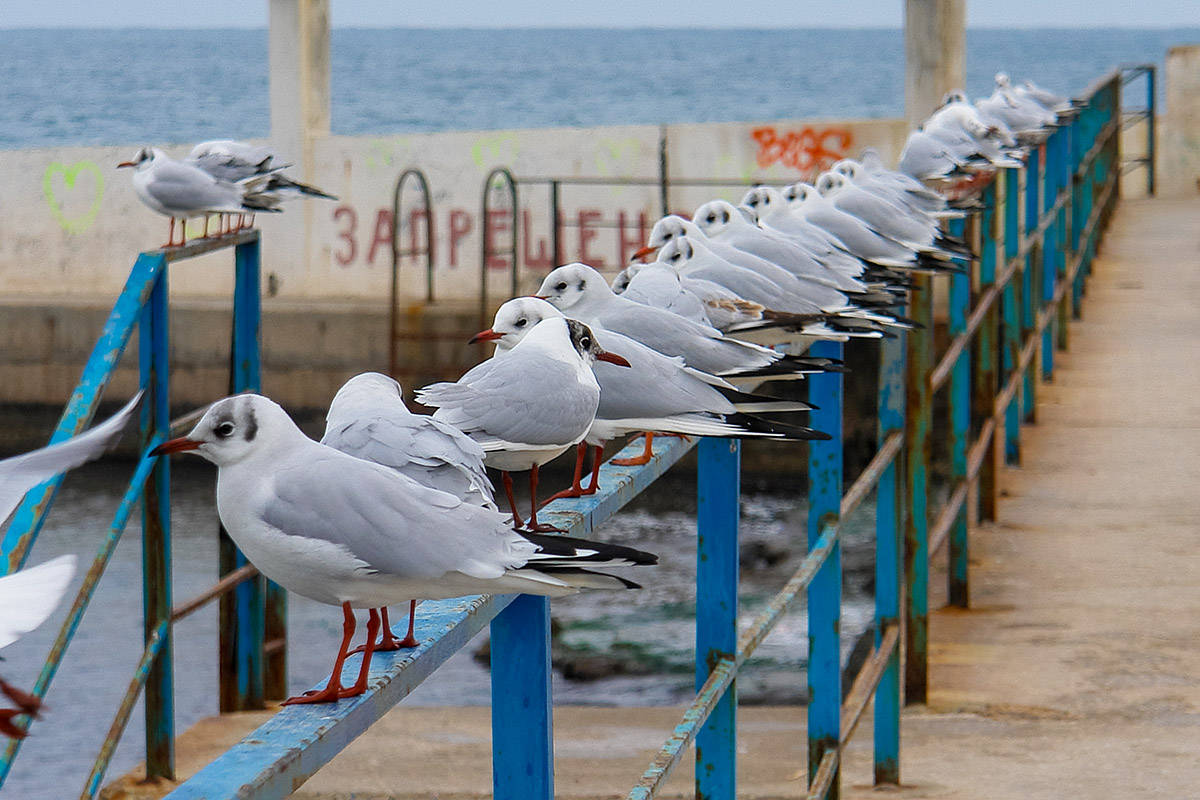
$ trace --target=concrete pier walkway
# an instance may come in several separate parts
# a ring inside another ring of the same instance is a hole
[[[1060,353],[1055,382],[1038,390],[1037,424],[1023,435],[1023,466],[1003,472],[999,523],[972,531],[971,610],[937,610],[931,620],[930,704],[906,709],[902,725],[901,788],[891,796],[975,800],[1050,798],[1200,798],[1200,201],[1139,200],[1122,203],[1087,288],[1082,320],[1071,325],[1069,352]],[[490,796],[488,709],[407,709],[401,705],[298,791],[301,798],[473,798]],[[557,710],[557,795],[562,798],[623,798],[679,717],[679,709],[562,709]],[[805,732],[803,708],[742,708],[740,790],[742,798],[804,797]],[[205,721],[179,741],[180,769],[186,776],[257,725],[266,715]],[[871,724],[865,720],[843,761],[843,797],[878,797],[870,783]],[[684,766],[663,796],[692,796],[691,770]]]

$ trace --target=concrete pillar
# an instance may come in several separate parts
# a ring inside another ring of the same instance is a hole
[[[1200,189],[1200,45],[1171,46],[1167,51],[1165,74],[1166,114],[1163,118],[1162,134],[1158,141],[1156,184],[1156,194],[1165,197],[1194,196]],[[1140,106],[1143,101],[1139,98],[1131,104]]]
[[[330,133],[330,0],[270,0],[268,45],[271,146],[292,165],[287,174],[304,182],[315,182],[315,143]],[[289,275],[305,270],[312,253],[311,231],[313,214],[328,213],[328,209],[311,202],[292,202],[284,214],[259,216],[264,232],[264,277],[275,275],[284,294],[289,290]],[[296,264],[293,249],[272,245],[273,241],[303,242],[302,259]],[[274,257],[275,252],[291,252],[293,257],[286,260]],[[293,287],[300,281],[290,281]]]
[[[905,46],[906,66],[905,89],[905,119],[910,130],[919,126],[940,104],[943,96],[951,90],[965,88],[965,57],[966,51],[965,18],[966,0],[906,0],[905,21]]]

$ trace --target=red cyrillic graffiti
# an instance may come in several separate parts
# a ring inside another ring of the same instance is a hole
[[[760,146],[755,158],[759,167],[765,168],[777,163],[807,175],[829,167],[835,162],[846,157],[854,137],[849,130],[838,128],[826,128],[818,130],[811,127],[788,131],[780,135],[773,126],[752,129],[751,136]]]

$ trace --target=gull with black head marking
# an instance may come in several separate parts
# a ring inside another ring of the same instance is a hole
[[[390,467],[422,484],[456,496],[464,501],[494,509],[493,490],[483,463],[484,453],[479,445],[456,428],[429,416],[412,413],[404,403],[400,384],[390,377],[374,371],[353,376],[336,393],[326,417],[327,423],[321,443],[360,458]],[[414,635],[416,599],[410,602],[408,631],[403,639],[392,635],[387,607],[380,608],[381,637],[374,650],[389,651],[418,645]]]
[[[437,410],[433,417],[457,427],[483,447],[486,465],[501,471],[515,526],[523,525],[513,493],[511,472],[529,470],[531,498],[530,530],[545,532],[559,529],[536,522],[538,468],[582,441],[593,423],[600,400],[600,389],[591,365],[598,360],[629,368],[624,357],[601,348],[587,325],[574,319],[556,318],[536,327],[503,359],[492,359],[482,362],[453,383],[437,383],[417,391],[416,400]]]
[[[357,695],[366,690],[369,664],[380,622],[376,609],[420,598],[439,599],[478,594],[526,593],[552,597],[570,594],[582,588],[636,588],[636,584],[595,568],[656,563],[656,556],[633,549],[576,539],[513,531],[505,514],[420,484],[395,470],[336,450],[308,438],[279,405],[259,394],[242,394],[215,402],[187,436],[161,444],[152,455],[193,451],[217,465],[217,513],[234,542],[261,572],[290,591],[344,610],[343,638],[330,679],[324,690],[288,699],[287,704],[326,702]],[[353,687],[342,687],[341,673],[355,629],[354,608],[370,608],[363,662]]]

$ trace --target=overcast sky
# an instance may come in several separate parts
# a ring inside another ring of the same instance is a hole
[[[902,27],[904,0],[756,0],[750,3],[733,0],[698,0],[680,1],[613,0],[580,3],[567,0],[463,0],[435,3],[417,3],[394,0],[331,0],[335,27],[671,27]],[[261,28],[266,26],[268,0],[205,0],[201,3],[154,0],[47,0],[35,3],[4,0],[0,14],[0,28],[43,27]],[[1200,3],[1196,0],[974,0],[968,3],[968,25],[972,27],[1200,27]]]

